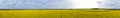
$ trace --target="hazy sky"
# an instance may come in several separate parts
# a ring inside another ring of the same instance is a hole
[[[112,7],[116,8],[116,5],[119,9],[119,0],[0,0],[0,9],[51,9],[56,8],[54,9],[67,8],[79,8],[77,9],[84,8],[101,8],[105,7],[110,8],[114,8]]]
[[[107,1],[103,3],[103,7],[104,6],[111,9],[120,9],[120,0],[105,0]]]
[[[72,7],[71,4],[72,4],[71,1],[65,0],[0,0],[0,9],[45,9],[50,8],[48,9],[57,8],[55,9],[60,8],[68,8]]]

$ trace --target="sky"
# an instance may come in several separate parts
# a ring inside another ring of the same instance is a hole
[[[113,9],[119,8],[120,4],[119,6],[119,2],[120,0],[0,0],[0,9],[75,9],[88,8],[115,8]]]
[[[110,9],[120,9],[120,0],[106,0],[106,2],[102,3],[102,6],[106,7]]]

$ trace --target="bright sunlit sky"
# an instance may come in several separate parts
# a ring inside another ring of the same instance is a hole
[[[100,8],[100,7],[97,2],[98,1],[100,0],[72,0],[73,4],[73,7],[76,8]]]
[[[102,8],[99,4],[101,1],[103,2],[104,0],[0,0],[0,9],[44,9],[49,8],[47,9],[52,8]],[[99,2],[99,3],[98,3],[98,2]]]

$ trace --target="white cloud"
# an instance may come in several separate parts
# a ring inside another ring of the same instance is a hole
[[[72,0],[73,4],[73,8],[100,8],[97,2],[99,0]]]

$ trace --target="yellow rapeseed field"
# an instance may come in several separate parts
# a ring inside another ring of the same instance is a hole
[[[98,10],[86,9],[73,9],[69,10],[65,9],[67,10],[0,10],[0,18],[120,18],[120,10],[102,10],[104,9]]]

